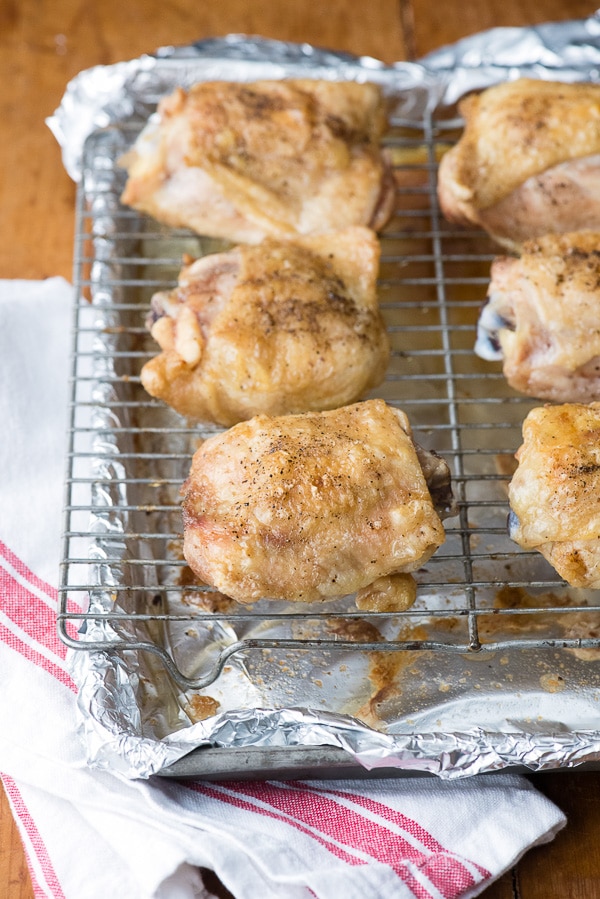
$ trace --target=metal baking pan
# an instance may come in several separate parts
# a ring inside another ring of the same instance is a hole
[[[224,243],[165,227],[119,204],[125,176],[117,161],[136,136],[161,91],[146,91],[142,105],[87,135],[81,158],[74,276],[79,297],[74,316],[72,403],[59,618],[59,633],[70,646],[90,764],[114,767],[133,777],[157,774],[214,778],[233,776],[385,776],[427,772],[450,778],[509,767],[530,770],[594,764],[599,751],[600,623],[598,593],[567,588],[541,556],[521,551],[508,539],[506,487],[525,414],[536,403],[508,389],[498,365],[480,360],[473,352],[476,325],[496,248],[482,232],[456,229],[441,218],[436,197],[437,163],[461,131],[454,107],[441,99],[450,88],[447,71],[438,87],[430,70],[409,67],[408,87],[397,70],[345,58],[334,66],[328,54],[323,68],[329,77],[368,77],[373,71],[395,105],[385,142],[393,156],[397,182],[397,210],[381,236],[380,300],[392,343],[392,357],[385,382],[374,394],[407,412],[419,443],[444,455],[452,471],[459,514],[446,522],[447,541],[419,573],[416,606],[402,614],[359,612],[350,598],[309,608],[264,601],[247,608],[219,601],[193,580],[181,554],[182,527],[179,490],[198,440],[215,430],[194,427],[145,393],[139,382],[139,368],[156,349],[143,324],[153,292],[174,286],[184,252],[196,257],[225,247]],[[296,55],[288,67],[277,57],[277,78],[303,68]],[[193,64],[184,55],[181,81],[195,76]],[[313,55],[306,73],[322,77],[323,69]],[[244,66],[243,38],[232,43]],[[168,60],[172,77],[178,58]]]

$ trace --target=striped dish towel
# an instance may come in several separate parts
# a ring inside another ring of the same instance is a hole
[[[533,845],[550,840],[566,822],[561,812],[519,775],[501,774],[448,783],[421,777],[392,780],[214,783],[166,780],[132,781],[86,765],[85,752],[76,734],[76,688],[70,677],[65,648],[56,635],[55,616],[65,445],[68,371],[67,355],[72,289],[63,279],[54,278],[44,282],[0,282],[0,417],[4,430],[0,448],[0,674],[0,771],[26,850],[36,897],[59,899],[99,899],[110,896],[132,899],[189,899],[210,896],[200,869],[213,869],[236,899],[305,899],[371,899],[456,899],[478,895]]]

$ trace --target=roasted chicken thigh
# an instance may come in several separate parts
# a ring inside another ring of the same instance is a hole
[[[467,96],[458,107],[465,120],[464,132],[458,143],[442,159],[439,170],[438,191],[441,209],[448,220],[483,227],[500,243],[510,249],[518,248],[524,241],[551,232],[566,232],[584,229],[600,229],[600,85],[588,83],[566,83],[519,79]]]
[[[576,232],[562,235],[549,235],[524,243],[521,258],[499,257],[492,264],[488,300],[480,315],[476,351],[483,359],[503,359],[503,371],[510,385],[520,392],[536,397],[561,402],[585,402],[600,399],[600,232]]]
[[[321,232],[358,224],[380,229],[389,217],[394,203],[395,184],[387,158],[379,146],[387,122],[382,92],[376,85],[305,79],[245,83],[213,82],[198,83],[186,91],[180,88],[160,102],[156,118],[152,118],[129,153],[121,160],[129,175],[121,201],[169,225],[187,227],[201,234],[252,244],[267,235],[280,237]]]
[[[262,598],[307,602],[324,600],[360,591],[361,609],[366,607],[365,589],[372,585],[376,606],[394,586],[390,579],[400,576],[399,589],[406,594],[406,574],[419,568],[446,539],[440,516],[453,513],[449,471],[444,460],[414,445],[407,416],[380,400],[371,400],[330,411],[277,417],[259,416],[207,439],[195,453],[183,492],[184,555],[193,572],[203,581],[241,603],[251,603]],[[431,492],[423,470],[428,472]]]
[[[600,403],[585,404],[566,404],[536,408],[529,413],[523,424],[523,442],[516,455],[518,466],[509,487],[510,506],[509,529],[511,538],[523,548],[537,550],[546,558],[565,581],[576,587],[600,588]]]
[[[163,352],[144,365],[140,380],[151,395],[161,398],[186,417],[228,426],[259,413],[280,414],[334,408],[355,401],[384,378],[389,356],[389,342],[377,301],[376,286],[380,249],[378,239],[370,229],[357,226],[338,232],[292,240],[266,239],[258,245],[239,246],[226,253],[209,255],[183,267],[176,290],[155,294],[148,323]]]

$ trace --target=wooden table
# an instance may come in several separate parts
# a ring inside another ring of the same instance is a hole
[[[191,0],[168,4],[161,0],[105,0],[98,4],[59,0],[47,4],[29,0],[0,0],[0,103],[3,139],[0,143],[0,213],[3,237],[0,243],[0,278],[38,278],[59,274],[71,279],[75,189],[62,167],[59,148],[43,121],[58,105],[68,80],[82,69],[135,57],[158,47],[235,32],[313,44],[391,61],[415,58],[472,33],[495,26],[517,26],[589,16],[597,6],[590,0],[370,0],[364,5],[351,0],[231,0],[202,3]],[[518,865],[484,893],[487,899],[596,899],[600,894],[600,772],[566,772],[532,776],[534,783],[568,814],[568,825],[551,844],[530,850]],[[0,796],[0,894],[7,899],[30,899],[33,894],[21,845],[5,796]]]

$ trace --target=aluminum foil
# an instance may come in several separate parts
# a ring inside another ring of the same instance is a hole
[[[600,732],[597,728],[600,676],[596,662],[589,665],[586,687],[572,691],[539,686],[559,666],[566,683],[573,656],[553,652],[544,663],[525,650],[477,659],[450,654],[410,653],[410,682],[420,684],[420,694],[386,729],[367,725],[352,712],[358,705],[347,698],[322,706],[313,685],[332,677],[342,693],[348,664],[365,665],[347,655],[342,662],[328,659],[318,679],[315,670],[300,685],[287,704],[270,687],[256,688],[266,678],[249,676],[247,665],[232,663],[210,689],[219,699],[221,712],[192,725],[183,712],[181,692],[152,653],[131,651],[121,655],[90,650],[70,652],[70,669],[78,685],[82,735],[87,744],[89,764],[135,778],[160,774],[199,746],[219,747],[223,752],[246,747],[336,747],[347,753],[365,773],[382,769],[433,774],[448,780],[516,766],[534,770],[590,764],[600,759]],[[75,180],[81,179],[83,150],[87,137],[100,128],[125,121],[146,121],[160,97],[177,86],[210,79],[247,80],[301,76],[376,81],[395,102],[395,114],[420,120],[424,109],[453,104],[465,91],[521,76],[568,80],[598,80],[600,69],[600,18],[596,15],[584,20],[523,29],[494,29],[442,49],[415,63],[384,64],[379,61],[240,35],[200,42],[188,47],[167,47],[139,59],[83,71],[68,85],[62,103],[47,123],[62,147],[65,168]],[[111,590],[124,574],[114,561],[123,527],[111,514],[121,473],[105,465],[104,445],[119,449],[119,432],[103,411],[111,399],[100,376],[91,399],[97,403],[91,418],[93,470],[106,481],[115,476],[114,496],[110,487],[95,496],[94,532],[99,536],[89,551],[97,561],[91,571],[91,610],[106,611],[113,602]],[[112,265],[111,218],[115,210],[109,206],[103,212],[107,231],[96,236],[97,265]],[[84,639],[108,644],[114,638],[114,625],[87,620]],[[111,307],[100,298],[99,314],[104,332],[110,333]],[[545,666],[533,688],[529,676],[533,664]],[[104,545],[110,538],[112,562],[107,565]],[[218,639],[234,640],[236,635],[224,633]]]

